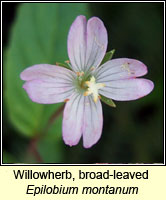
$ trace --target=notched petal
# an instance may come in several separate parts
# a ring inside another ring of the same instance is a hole
[[[73,23],[69,31],[68,38],[68,53],[71,63],[72,67],[75,72],[82,71],[87,71],[91,68],[96,67],[100,64],[105,54],[107,47],[108,38],[107,37],[107,32],[103,23],[99,18],[95,17],[90,18],[87,23],[85,16],[78,16]]]
[[[22,72],[20,76],[22,80],[25,80],[26,82],[23,86],[23,87],[26,91],[31,99],[35,102],[45,104],[51,104],[61,102],[70,97],[73,92],[74,88],[73,84],[73,80],[76,76],[73,71],[58,66],[46,64],[38,64],[40,65],[35,65],[26,69]]]

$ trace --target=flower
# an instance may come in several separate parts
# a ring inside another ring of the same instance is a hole
[[[63,126],[62,130],[63,134],[63,139],[66,144],[72,146],[77,144],[83,135],[83,145],[85,148],[89,148],[99,141],[101,136],[103,124],[103,117],[102,108],[100,100],[100,95],[104,96],[113,100],[122,101],[134,100],[142,97],[148,94],[152,91],[154,86],[152,81],[141,78],[135,78],[145,75],[147,72],[147,67],[141,62],[134,59],[122,58],[110,60],[101,65],[100,65],[106,53],[108,39],[107,38],[107,32],[103,23],[98,17],[92,17],[87,22],[85,16],[78,16],[73,23],[70,28],[68,36],[68,54],[70,61],[71,70],[60,66],[47,64],[40,64],[32,66],[24,70],[21,74],[21,79],[25,81],[23,88],[25,89],[32,101],[43,104],[52,104],[60,102],[66,102],[66,103],[63,115]]]

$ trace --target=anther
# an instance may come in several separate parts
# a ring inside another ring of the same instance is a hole
[[[64,101],[65,103],[69,101],[71,99],[65,99]]]
[[[90,69],[90,71],[93,71],[95,68],[93,65]]]
[[[77,76],[83,76],[84,74],[84,72],[82,71],[80,72],[76,72]]]
[[[70,64],[70,61],[68,60],[66,60],[65,63]]]

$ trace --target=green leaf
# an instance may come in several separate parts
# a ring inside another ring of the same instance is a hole
[[[112,99],[110,99],[104,96],[100,95],[102,101],[108,105],[112,107],[116,107],[116,106]]]
[[[8,152],[4,150],[3,153],[3,163],[7,164],[10,163],[16,163],[16,159],[13,155]]]
[[[101,65],[108,61],[112,59],[113,55],[114,55],[115,49],[112,50],[106,53],[100,65]]]
[[[77,4],[73,3],[54,3],[50,4],[36,3],[28,3],[24,4],[21,4],[18,10],[15,23],[13,25],[8,48],[6,49],[6,53],[4,64],[4,72],[5,76],[4,79],[5,87],[4,91],[5,99],[7,105],[8,115],[11,122],[20,133],[29,137],[33,137],[44,129],[50,116],[61,106],[61,104],[49,105],[43,105],[32,102],[23,88],[22,89],[23,82],[20,78],[20,73],[26,68],[35,64],[40,64],[42,63],[55,64],[57,60],[58,62],[62,62],[67,59],[67,37],[69,29],[76,16],[81,14],[89,17],[87,3],[81,3]],[[58,120],[58,124],[54,127],[51,133],[57,132],[61,135],[61,120]],[[58,141],[61,141],[60,137]]]

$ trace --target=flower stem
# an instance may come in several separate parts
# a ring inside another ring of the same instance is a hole
[[[48,130],[53,123],[59,116],[64,109],[65,104],[64,104],[60,107],[59,108],[59,109],[51,115],[44,129],[43,128],[43,133],[47,133],[48,131]]]
[[[42,159],[40,154],[37,149],[37,144],[39,140],[40,140],[43,135],[44,137],[44,133],[47,133],[50,127],[57,118],[60,115],[64,108],[64,103],[62,106],[51,115],[45,127],[41,133],[36,135],[31,139],[27,149],[27,153],[31,153],[34,157],[36,159],[37,163],[44,163],[44,161]]]
[[[43,161],[38,151],[37,150],[37,144],[39,139],[39,135],[36,135],[38,136],[33,138],[29,141],[31,142],[29,143],[27,152],[33,154],[34,157],[38,163],[43,163]]]

